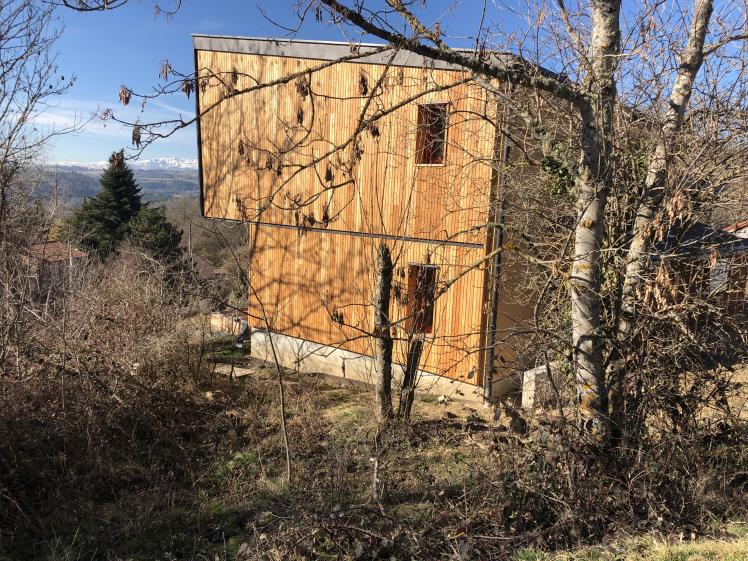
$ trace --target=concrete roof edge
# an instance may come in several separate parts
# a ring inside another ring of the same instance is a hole
[[[397,53],[393,59],[390,50],[371,52],[387,45],[380,43],[358,43],[334,41],[307,40],[200,34],[192,34],[194,50],[250,54],[319,60],[335,60],[352,54],[354,46],[360,50],[361,57],[353,61],[362,63],[453,70],[464,70],[464,67],[454,64],[416,54],[406,50]],[[499,60],[505,57],[507,64],[520,61],[519,57],[510,53],[494,52],[491,57]],[[563,76],[536,65],[543,72],[558,78]],[[467,54],[474,53],[473,49],[456,48],[454,51]]]

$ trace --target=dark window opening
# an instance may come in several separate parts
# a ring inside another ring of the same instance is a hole
[[[416,142],[417,148],[416,163],[420,165],[436,165],[444,163],[446,146],[446,138],[448,115],[448,104],[428,104],[418,106],[417,129],[417,135]]]
[[[429,265],[412,264],[408,266],[407,287],[408,294],[406,311],[407,315],[406,329],[410,332],[414,333],[429,334],[433,332],[434,309],[434,301],[436,293],[437,267]]]

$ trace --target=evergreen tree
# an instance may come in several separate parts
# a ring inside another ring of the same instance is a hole
[[[182,254],[181,245],[182,231],[177,229],[173,224],[168,221],[163,207],[152,207],[148,204],[144,204],[137,215],[129,222],[129,230],[128,239],[133,245],[138,247],[159,261],[174,263],[180,259]]]
[[[129,221],[140,212],[142,206],[140,192],[132,171],[125,162],[123,151],[112,154],[109,160],[109,165],[104,171],[100,180],[102,189],[95,198],[86,199],[73,215],[69,222],[67,237],[84,248],[103,257],[114,251],[127,234]]]

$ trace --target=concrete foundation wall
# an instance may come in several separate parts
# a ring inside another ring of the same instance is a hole
[[[530,409],[537,407],[543,407],[556,406],[558,402],[556,391],[561,388],[562,379],[562,375],[556,364],[550,364],[550,370],[552,381],[548,375],[548,370],[544,364],[530,370],[525,371],[522,376],[522,399],[521,403],[523,408]]]
[[[210,316],[210,327],[211,333],[218,334],[227,334],[235,337],[239,335],[241,331],[241,325],[242,319],[247,319],[238,315],[233,315],[220,312],[213,312]]]
[[[279,362],[286,368],[297,369],[301,372],[326,374],[357,382],[374,385],[374,361],[372,357],[272,332],[272,339]],[[456,380],[418,370],[417,392],[446,396],[453,399],[482,404],[483,400],[482,388]],[[270,341],[271,335],[266,331],[253,329],[251,336],[251,355],[262,360],[273,362],[273,357]],[[498,397],[518,387],[520,379],[497,381],[494,385],[494,397]],[[403,367],[393,364],[393,392],[399,391],[403,376]]]

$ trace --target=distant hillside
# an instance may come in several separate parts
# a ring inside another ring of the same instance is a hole
[[[198,173],[196,167],[189,167],[189,161],[170,159],[146,160],[153,165],[133,163],[135,177],[142,190],[144,200],[155,202],[161,202],[175,197],[198,194],[199,190]],[[56,191],[73,206],[77,206],[86,197],[95,196],[99,189],[99,177],[106,164],[102,162],[89,164],[60,164],[47,168],[46,177],[40,186],[40,193],[49,196]]]

